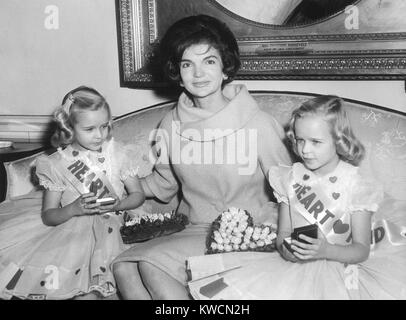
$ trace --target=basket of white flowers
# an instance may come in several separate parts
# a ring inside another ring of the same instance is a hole
[[[171,234],[183,230],[188,223],[188,218],[184,214],[172,212],[147,214],[140,216],[134,216],[126,215],[124,219],[124,225],[119,229],[124,243],[128,244],[146,241],[155,238]]]
[[[223,212],[213,221],[206,243],[206,253],[211,254],[240,251],[256,251],[271,252],[275,250],[276,234],[276,230],[275,226],[269,225],[254,225],[253,219],[247,211],[237,208],[230,208]]]

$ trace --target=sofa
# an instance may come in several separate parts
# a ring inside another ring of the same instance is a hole
[[[362,174],[373,178],[382,185],[385,191],[385,199],[382,206],[382,210],[400,210],[405,211],[406,205],[406,113],[390,110],[383,107],[352,100],[346,100],[346,108],[355,133],[364,144],[367,152],[366,156],[360,167]],[[149,153],[151,149],[149,136],[153,129],[157,127],[161,119],[174,105],[174,101],[169,101],[115,118],[113,134],[115,139],[131,146],[137,151],[140,177],[146,176],[151,172],[153,165],[150,160]],[[29,157],[6,163],[7,181],[6,201],[22,196],[39,188],[35,174],[35,159],[38,155],[51,152],[51,150],[47,150]],[[299,93],[264,91],[251,92],[262,109],[271,114],[285,127],[293,109],[314,95],[303,93]],[[177,208],[179,202],[176,196],[171,202],[166,204],[153,199],[147,200],[145,206],[147,211],[156,212],[164,212]]]

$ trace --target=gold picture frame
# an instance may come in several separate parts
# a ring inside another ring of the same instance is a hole
[[[240,16],[226,9],[214,0],[116,0],[121,87],[150,88],[165,85],[153,77],[153,62],[154,52],[160,38],[171,24],[181,18],[189,15],[204,14],[215,16],[225,22],[235,34],[239,45],[242,65],[236,79],[257,80],[406,80],[406,0],[356,0],[353,5],[331,15],[304,25],[274,25],[253,21]]]

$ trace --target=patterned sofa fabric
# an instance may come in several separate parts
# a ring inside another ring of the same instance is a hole
[[[396,200],[401,201],[403,207],[406,200],[406,149],[406,115],[402,113],[371,105],[360,102],[347,100],[346,108],[355,133],[364,144],[367,151],[366,157],[361,164],[361,170],[364,175],[374,178],[379,183],[383,185],[387,197],[386,202],[391,203]],[[141,177],[148,175],[152,171],[153,164],[150,160],[151,144],[151,134],[165,114],[174,106],[174,102],[167,102],[120,117],[114,121],[114,136],[116,140],[133,146],[137,151]],[[252,92],[262,109],[271,114],[285,127],[290,117],[292,110],[315,95],[271,92]],[[8,176],[7,199],[24,194],[35,188],[36,184],[33,165],[36,155],[30,157],[7,163],[6,168]],[[165,205],[153,200],[148,201],[151,210],[164,210],[176,208],[178,201],[174,198],[170,204]]]

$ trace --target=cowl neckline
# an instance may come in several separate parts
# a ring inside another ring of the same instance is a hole
[[[232,134],[246,125],[260,110],[254,98],[249,93],[247,89],[244,85],[226,85],[223,90],[224,96],[230,100],[228,104],[220,110],[216,112],[211,112],[207,110],[195,107],[192,100],[188,97],[186,93],[182,93],[179,99],[177,106],[173,111],[173,116],[176,126],[176,133],[189,140],[202,142],[220,139]],[[191,130],[195,130],[195,134],[191,134]]]

